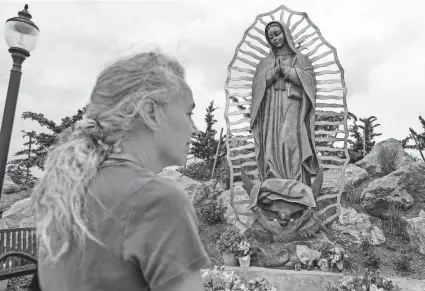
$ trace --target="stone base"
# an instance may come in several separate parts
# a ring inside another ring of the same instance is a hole
[[[265,279],[280,291],[326,291],[326,286],[330,283],[337,285],[342,277],[342,273],[337,273],[313,271],[309,271],[303,270],[299,271],[283,270],[272,269],[256,267],[243,268],[239,267],[225,267],[225,271],[233,271],[246,280],[255,279],[257,276]]]
[[[263,236],[259,235],[261,230],[256,231],[257,236],[255,238],[248,236],[248,240],[254,250],[254,254],[251,259],[251,266],[260,267],[294,270],[296,261],[298,261],[297,246],[306,246],[308,249],[320,252],[330,243],[323,234],[319,233],[313,237],[306,238],[299,240],[286,243],[272,243],[266,239],[268,234],[267,231],[263,230]],[[311,258],[312,260],[316,260],[318,258]],[[313,261],[309,263],[312,266]],[[303,268],[307,268],[307,266],[303,266]]]

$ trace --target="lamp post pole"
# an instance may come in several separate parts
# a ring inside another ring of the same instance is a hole
[[[3,114],[3,118],[0,133],[0,202],[1,200],[1,196],[6,169],[7,159],[9,151],[17,101],[18,97],[22,71],[22,65],[25,59],[30,56],[29,51],[34,48],[38,36],[39,30],[31,20],[31,15],[27,12],[28,6],[26,4],[24,9],[18,13],[19,16],[7,20],[6,23],[5,38],[10,47],[9,51],[11,54],[13,61],[13,66],[11,71],[5,105]]]

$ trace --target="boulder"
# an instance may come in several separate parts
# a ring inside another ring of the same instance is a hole
[[[341,214],[338,220],[333,223],[332,228],[336,231],[340,233],[347,234],[353,237],[358,244],[363,243],[361,242],[366,241],[373,245],[379,245],[385,242],[386,240],[385,236],[380,228],[371,224],[370,220],[368,215],[363,213],[358,213],[354,208],[341,206]]]
[[[418,249],[419,252],[425,255],[425,213],[422,213],[423,217],[419,217],[411,218],[406,220],[407,224],[406,225],[406,231],[409,237],[410,243],[410,244],[413,248]]]
[[[361,194],[361,205],[370,213],[379,217],[388,217],[390,214],[390,206],[392,205],[400,209],[407,210],[413,205],[414,201],[421,202],[425,201],[425,183],[423,182],[425,178],[425,162],[416,162],[402,167],[386,176],[377,179],[368,184]]]
[[[361,160],[355,163],[358,167],[365,169],[370,175],[377,176],[381,176],[385,175],[384,171],[381,167],[379,160],[379,152],[385,151],[390,154],[388,156],[392,155],[395,160],[395,170],[404,166],[415,162],[415,160],[406,153],[403,148],[400,142],[396,139],[390,138],[390,139],[379,142],[374,146],[370,153],[369,153]]]
[[[20,191],[21,187],[13,182],[13,180],[8,176],[10,175],[5,174],[4,179],[2,191],[4,191],[1,193],[7,194],[11,194]]]
[[[33,227],[35,226],[35,218],[32,211],[32,205],[31,198],[26,198],[11,205],[9,209],[3,213],[3,217],[0,221],[0,229],[10,228]]]
[[[158,175],[164,178],[166,178],[172,180],[176,182],[187,192],[193,202],[195,195],[198,195],[203,192],[204,187],[203,183],[190,178],[175,170],[167,170],[160,172]]]
[[[363,182],[369,178],[369,175],[367,171],[353,164],[348,164],[346,168],[345,175],[345,180],[347,184],[351,184],[353,186],[358,186]]]
[[[226,208],[225,218],[228,223],[233,225],[239,229],[243,233],[246,229],[246,227],[237,221],[234,211],[230,203],[231,193],[231,189],[222,192],[219,196],[222,200]],[[234,202],[245,201],[249,200],[248,194],[239,182],[234,185]],[[242,204],[234,205],[238,212],[238,213],[243,212],[248,212],[249,201]],[[254,220],[254,217],[248,216],[239,216],[240,220],[244,223],[248,225],[248,226],[252,224]]]
[[[29,189],[25,191],[21,191],[14,193],[6,195],[2,195],[0,201],[0,214],[2,211],[4,212],[8,210],[11,206],[13,204],[21,200],[29,197],[33,189],[29,188],[31,189]],[[1,214],[0,216],[1,218]]]
[[[344,179],[345,181],[344,192],[350,185],[355,187],[359,186],[361,183],[369,178],[369,175],[367,171],[353,164],[348,164],[346,168]],[[323,192],[328,193],[338,193],[340,188],[341,172],[336,170],[331,169],[331,170],[324,171],[324,182],[322,188]]]

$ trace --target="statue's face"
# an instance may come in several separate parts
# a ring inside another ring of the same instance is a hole
[[[273,25],[269,27],[267,33],[271,45],[277,48],[282,48],[285,43],[285,37],[284,33],[280,27],[276,25]]]

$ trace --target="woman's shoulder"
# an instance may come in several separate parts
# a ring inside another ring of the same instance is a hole
[[[138,207],[145,207],[149,205],[171,205],[175,207],[180,207],[186,205],[190,203],[190,199],[188,195],[181,186],[174,181],[173,180],[156,175],[157,176],[152,177],[140,187],[140,189],[133,197],[133,204]]]

